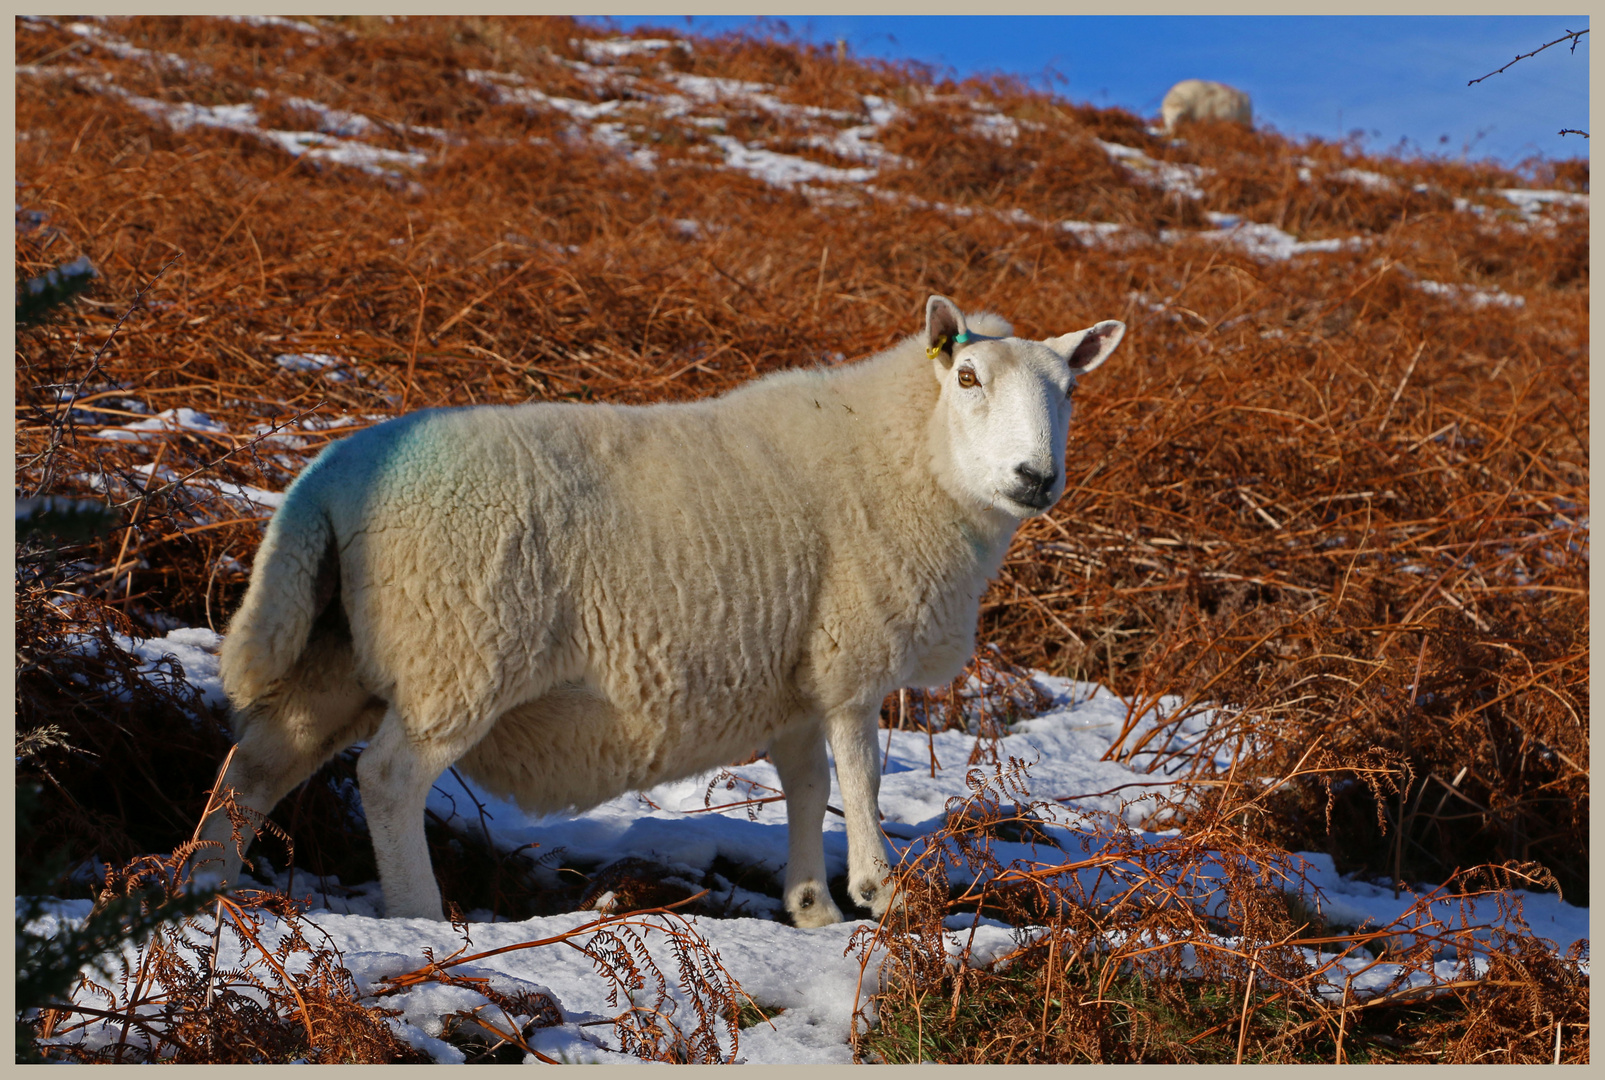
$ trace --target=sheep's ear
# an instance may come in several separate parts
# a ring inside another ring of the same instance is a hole
[[[954,338],[968,330],[964,314],[952,300],[945,296],[934,294],[927,300],[925,334],[924,339],[928,355],[944,367],[951,366],[953,359],[952,349]]]
[[[1124,323],[1114,320],[1104,320],[1090,328],[1047,340],[1043,343],[1066,359],[1070,367],[1078,374],[1083,374],[1096,368],[1113,352],[1123,338],[1126,328]]]

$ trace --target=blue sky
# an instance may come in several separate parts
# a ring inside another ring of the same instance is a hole
[[[1556,134],[1562,128],[1588,129],[1589,34],[1572,54],[1561,44],[1472,87],[1466,84],[1569,30],[1588,29],[1589,19],[1578,16],[1197,16],[812,16],[783,19],[792,34],[821,43],[844,38],[855,55],[918,60],[959,76],[1000,71],[1016,75],[1076,102],[1123,107],[1154,117],[1165,89],[1183,77],[1211,78],[1249,91],[1258,121],[1286,134],[1336,138],[1360,130],[1368,151],[1383,152],[1406,140],[1409,151],[1501,160],[1510,165],[1537,153],[1549,158],[1587,156],[1586,140]],[[697,16],[688,25],[701,34],[754,26],[749,17]],[[684,16],[618,17],[615,25],[689,28]]]

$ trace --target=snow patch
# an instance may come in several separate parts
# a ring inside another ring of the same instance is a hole
[[[346,137],[367,135],[379,130],[376,124],[363,115],[333,108],[309,99],[298,97],[290,97],[284,102],[288,107],[313,114],[317,119],[317,130],[329,134]]]
[[[982,136],[1006,146],[1012,146],[1019,136],[1021,129],[1020,124],[1010,117],[999,114],[984,114],[973,118],[971,125],[972,129]]]
[[[1292,235],[1270,224],[1244,221],[1236,215],[1206,211],[1206,218],[1217,228],[1191,233],[1175,230],[1165,230],[1163,236],[1169,242],[1189,235],[1207,241],[1228,243],[1263,261],[1284,261],[1301,255],[1335,252],[1363,247],[1366,241],[1363,237],[1337,238],[1315,241],[1299,241]]]
[[[215,17],[220,19],[257,27],[271,27],[296,31],[311,39],[320,39],[322,35],[318,27],[303,21],[274,15],[222,15]]]
[[[627,56],[652,55],[672,49],[678,49],[687,53],[693,52],[692,47],[687,41],[672,39],[653,39],[616,38],[603,40],[590,39],[577,42],[587,60],[593,63],[607,63]]]
[[[212,74],[210,67],[203,64],[192,65],[183,58],[171,53],[160,53],[137,47],[99,27],[87,22],[71,22],[61,25],[63,29],[121,58],[166,66],[179,71],[204,76]]]
[[[1494,193],[1502,196],[1521,210],[1524,215],[1535,216],[1548,206],[1552,205],[1587,210],[1589,206],[1589,195],[1555,190],[1521,189],[1497,189]]]
[[[226,435],[228,430],[226,425],[213,420],[207,415],[186,407],[165,410],[154,416],[117,427],[103,429],[97,433],[99,437],[118,441],[139,442],[177,431],[191,431],[215,435]]]
[[[1121,224],[1106,222],[1088,222],[1068,220],[1058,223],[1061,229],[1070,233],[1087,246],[1127,247],[1142,242],[1141,236]]]
[[[1119,162],[1135,177],[1143,182],[1191,199],[1203,199],[1204,193],[1199,185],[1208,172],[1200,166],[1157,161],[1139,149],[1101,140],[1094,140],[1110,157]]]
[[[656,154],[650,149],[637,147],[627,133],[624,124],[615,122],[595,123],[591,128],[591,137],[597,142],[622,155],[633,164],[644,171],[653,171],[656,167]]]
[[[464,73],[470,82],[488,89],[495,103],[539,107],[561,112],[582,121],[591,122],[613,114],[624,104],[617,99],[594,103],[571,98],[549,95],[539,90],[522,85],[523,78],[514,74],[479,70],[469,70]]]
[[[399,175],[386,166],[399,166],[415,170],[428,162],[428,155],[414,151],[398,151],[347,140],[319,131],[286,131],[261,128],[255,107],[250,103],[205,106],[187,102],[170,103],[137,95],[92,76],[78,81],[85,86],[120,97],[138,110],[180,132],[196,126],[226,129],[249,135],[296,157],[301,156],[356,168],[369,174],[395,177]]]
[[[714,102],[730,99],[748,99],[772,88],[766,84],[728,78],[705,76],[679,72],[668,75],[668,80],[680,90],[703,102]]]
[[[1341,182],[1358,185],[1369,191],[1383,193],[1395,191],[1398,186],[1391,178],[1375,172],[1353,168],[1346,168],[1331,174],[1332,178]]]
[[[322,353],[288,353],[276,355],[275,362],[278,366],[287,370],[309,372],[320,372],[329,381],[339,383],[351,381],[357,375],[354,366],[350,361],[334,355]]]
[[[805,158],[749,146],[732,137],[714,134],[709,139],[724,152],[726,166],[749,174],[774,186],[789,187],[808,182],[859,183],[874,179],[876,169],[861,167],[844,169],[815,162]]]
[[[1418,279],[1412,283],[1417,289],[1469,307],[1475,310],[1493,306],[1516,308],[1525,306],[1525,296],[1506,293],[1496,288],[1480,289],[1465,284],[1443,283],[1426,279]]]
[[[157,666],[167,655],[175,658],[183,668],[185,681],[199,689],[201,697],[211,707],[226,707],[227,701],[220,679],[218,654],[223,636],[207,628],[181,628],[169,631],[165,636],[141,640],[114,633],[113,637],[119,647],[141,660],[139,671],[148,678],[157,676]]]
[[[906,159],[892,153],[870,139],[879,129],[873,125],[858,125],[837,130],[828,135],[814,134],[805,139],[806,145],[829,151],[843,158],[862,161],[880,167],[900,167],[907,164]]]

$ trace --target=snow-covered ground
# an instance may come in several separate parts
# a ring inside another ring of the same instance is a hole
[[[532,844],[537,856],[562,848],[567,861],[605,863],[637,856],[700,883],[718,857],[780,873],[786,854],[783,802],[745,802],[780,787],[773,765],[761,760],[727,769],[733,781],[696,778],[617,798],[577,817],[535,818],[447,773],[432,792],[428,809],[466,832],[485,828],[503,851]],[[749,1064],[849,1062],[849,1030],[861,979],[860,957],[848,947],[860,920],[804,931],[779,922],[780,901],[715,878],[715,896],[736,918],[689,917],[738,983],[773,1019],[742,1031],[735,1059]],[[1047,712],[1015,724],[999,745],[1000,757],[1027,762],[1031,798],[1049,803],[1045,832],[1058,847],[997,842],[993,850],[1001,860],[1054,865],[1081,853],[1077,832],[1091,814],[1116,815],[1135,827],[1149,817],[1157,777],[1102,758],[1127,720],[1128,704],[1096,685],[1040,676],[1038,681],[1055,699]],[[538,1032],[533,1048],[562,1061],[633,1061],[614,1051],[606,1019],[618,1013],[589,957],[560,945],[509,951],[453,970],[509,994],[539,988],[559,1004],[567,1023]],[[333,883],[326,893],[302,870],[292,891],[312,901],[308,917],[338,947],[362,992],[423,964],[425,949],[446,958],[464,944],[449,924],[381,918],[377,883]],[[973,734],[892,731],[879,800],[890,840],[900,853],[919,846],[945,823],[948,800],[967,795]],[[1410,927],[1428,910],[1459,924],[1458,908],[1431,902],[1409,915],[1431,885],[1403,891],[1340,876],[1327,855],[1306,852],[1307,902],[1336,924]],[[473,989],[429,983],[383,1001],[402,1011],[397,1030],[441,1062],[462,1061],[461,1052],[440,1038],[443,1016],[484,1003]],[[154,672],[165,653],[176,657],[206,700],[221,702],[215,657],[220,637],[204,629],[180,629],[163,638],[121,642]],[[467,912],[474,954],[560,934],[596,919],[594,910],[513,922],[492,922],[489,911]],[[1549,895],[1515,892],[1530,928],[1562,949],[1588,937],[1588,912]],[[1011,951],[1024,933],[994,921],[965,918],[950,920],[950,953],[968,941],[974,962],[986,963]],[[845,871],[846,839],[841,817],[826,815],[827,867],[833,876]],[[1355,996],[1379,990],[1398,974],[1397,966],[1383,962],[1354,977]],[[51,901],[42,926],[85,917],[89,901]],[[1506,926],[1507,911],[1489,897],[1470,909],[1471,925]],[[1363,955],[1335,965],[1323,993],[1340,994],[1345,977],[1372,961]],[[1452,978],[1456,963],[1449,957],[1409,978],[1416,985]],[[672,977],[676,965],[662,932],[646,934],[655,960]],[[280,940],[284,929],[270,918],[265,944]],[[862,985],[874,987],[879,956],[873,956]],[[1193,736],[1209,721],[1206,714],[1187,721]],[[117,1038],[109,1029],[90,1030],[87,1039]],[[1166,834],[1137,831],[1142,841],[1159,843]],[[289,879],[282,869],[273,875],[281,888]],[[483,826],[475,799],[486,808]],[[831,803],[841,805],[833,783]]]

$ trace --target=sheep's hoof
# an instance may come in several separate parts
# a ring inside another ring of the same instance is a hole
[[[441,922],[448,921],[439,893],[413,893],[397,889],[384,891],[383,917],[390,919],[417,919]]]
[[[894,903],[896,890],[892,880],[876,878],[866,878],[850,884],[849,893],[856,903],[868,909],[877,917],[883,915]]]
[[[795,926],[799,928],[813,928],[843,921],[843,914],[831,898],[822,884],[811,884],[799,888],[793,897],[788,898],[786,906]]]

